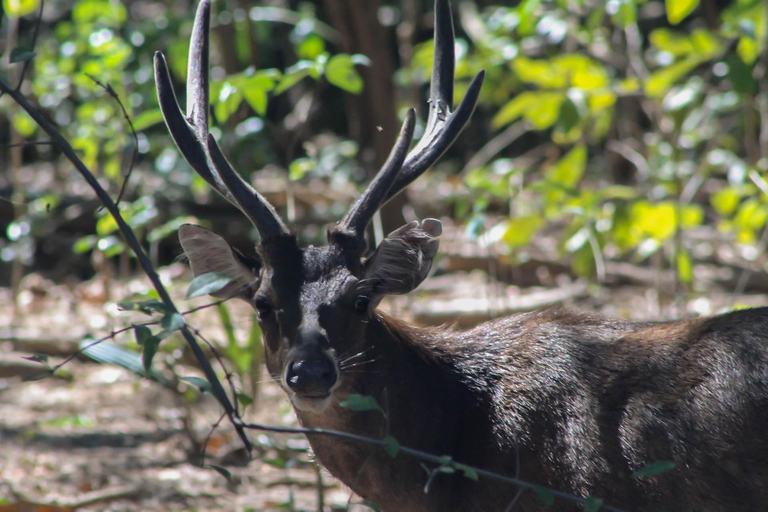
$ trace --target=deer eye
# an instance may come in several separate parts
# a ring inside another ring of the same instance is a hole
[[[272,306],[269,301],[269,300],[264,297],[260,296],[255,298],[254,305],[256,309],[261,316],[269,314],[272,310]]]
[[[354,304],[354,308],[356,312],[362,314],[367,314],[370,302],[370,298],[362,295],[357,297]]]

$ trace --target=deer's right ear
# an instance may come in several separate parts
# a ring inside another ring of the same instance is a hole
[[[364,281],[373,303],[377,304],[385,294],[404,294],[413,290],[426,278],[438,249],[442,229],[440,221],[429,218],[421,222],[415,221],[402,227],[391,233],[380,243],[375,252],[365,263]]]
[[[222,273],[232,278],[231,282],[221,290],[210,295],[220,299],[237,298],[250,301],[259,286],[259,272],[260,262],[254,260],[252,265],[247,266],[241,257],[223,238],[204,228],[186,223],[179,230],[179,239],[185,254],[188,258],[195,277],[212,272]]]

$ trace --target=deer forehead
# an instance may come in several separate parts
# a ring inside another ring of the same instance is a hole
[[[334,248],[326,247],[309,247],[303,250],[300,265],[282,265],[280,261],[275,261],[272,270],[272,286],[281,300],[297,300],[303,310],[314,309],[325,304],[331,304],[350,290],[358,281],[349,262],[345,259],[343,254]]]

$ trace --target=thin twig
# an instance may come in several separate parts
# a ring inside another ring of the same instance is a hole
[[[244,428],[267,432],[289,434],[320,435],[334,437],[350,441],[359,442],[386,448],[390,446],[389,441],[382,439],[377,439],[340,431],[312,428],[298,428],[270,426],[254,423],[247,423],[243,422],[239,424]],[[513,477],[506,476],[492,471],[469,465],[461,464],[473,470],[478,474],[491,479],[508,483],[527,489],[532,489],[538,485]],[[434,463],[439,466],[446,464],[443,457],[400,445],[397,453],[403,453],[418,459]],[[563,492],[550,489],[552,496],[577,503],[584,503],[586,498],[573,495]],[[601,510],[612,512],[627,512],[622,509],[603,504]]]
[[[29,52],[34,52],[41,24],[44,5],[44,0],[40,0],[40,3],[38,11],[37,22],[34,29],[31,47]],[[31,58],[25,61],[24,61],[17,85],[15,89],[17,91],[19,91],[21,87],[25,77],[25,75],[32,60]]]
[[[82,176],[113,217],[126,243],[135,254],[140,265],[152,284],[170,314],[179,314],[179,312],[138,240],[130,227],[123,218],[119,209],[89,169],[78,156],[70,144],[56,128],[28,101],[26,97],[0,77],[0,90],[10,95],[17,104],[22,107],[49,136],[53,144],[60,149]],[[251,452],[252,446],[222,385],[200,346],[188,327],[184,325],[181,329],[182,335],[189,345],[199,363],[204,374],[212,386],[212,393],[223,407],[225,412],[230,419],[247,450]]]
[[[25,142],[0,145],[0,148],[6,148],[21,147],[41,145],[52,145],[51,141],[25,141]]]
[[[105,92],[115,100],[121,109],[123,116],[131,131],[134,141],[134,147],[130,164],[126,172],[117,198],[114,203],[119,206],[124,193],[126,189],[132,172],[138,157],[138,148],[139,144],[138,137],[130,117],[124,105],[116,92],[109,82],[105,84],[90,74],[86,73],[84,74],[99,86],[105,90]]]

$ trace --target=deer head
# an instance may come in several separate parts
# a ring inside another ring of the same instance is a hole
[[[345,387],[338,365],[340,355],[352,353],[364,342],[367,320],[385,295],[409,293],[426,278],[438,247],[441,225],[435,218],[409,223],[383,239],[372,255],[366,257],[365,230],[377,210],[432,165],[456,139],[473,112],[485,74],[481,72],[472,81],[463,100],[453,112],[454,44],[452,20],[447,0],[435,0],[435,54],[427,125],[423,138],[409,153],[417,115],[410,108],[388,160],[341,221],[327,230],[327,246],[301,248],[273,207],[232,168],[209,131],[209,38],[210,0],[202,0],[197,11],[189,52],[186,115],[179,109],[164,56],[158,52],[155,56],[155,73],[160,108],[177,146],[195,171],[249,218],[260,234],[259,258],[250,260],[236,253],[223,238],[199,226],[187,225],[180,228],[180,241],[196,276],[211,272],[226,273],[233,281],[216,295],[220,297],[236,297],[249,302],[256,311],[264,334],[267,366],[272,376],[284,387],[296,409],[321,413],[329,406],[336,391]]]

